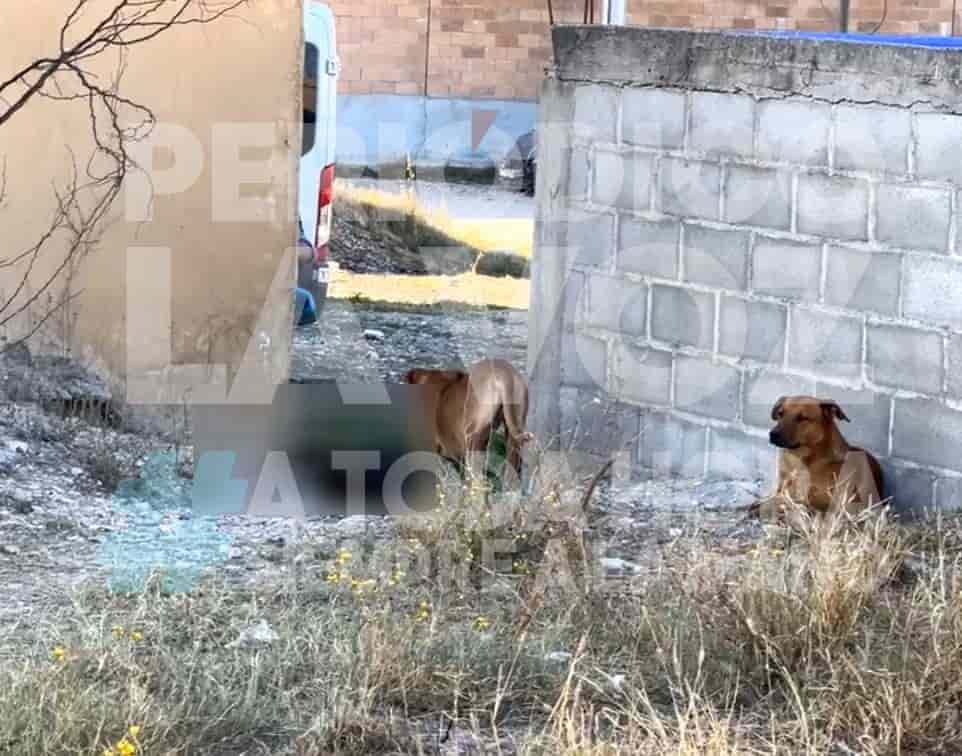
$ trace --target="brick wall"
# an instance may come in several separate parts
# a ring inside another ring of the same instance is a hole
[[[423,94],[426,51],[427,0],[327,0],[335,16],[338,52],[343,66],[337,87],[342,94]]]
[[[834,31],[839,29],[838,4],[835,0],[798,0],[794,2],[780,0],[732,2],[728,0],[629,0],[628,22],[643,26],[702,29],[795,29],[811,31]],[[953,3],[944,0],[854,0],[850,7],[849,31],[871,32],[876,30],[888,34],[925,34],[936,35],[948,33],[945,25],[951,25]]]
[[[424,94],[427,56],[427,94],[434,96],[487,97],[533,99],[551,55],[546,0],[430,0],[327,0],[336,16],[340,52],[344,67],[339,90],[345,94]],[[819,31],[838,29],[837,2],[819,0],[736,2],[729,0],[629,0],[628,23],[644,26],[707,29],[793,29]],[[855,0],[850,13],[850,29],[871,32],[883,18],[882,33],[947,34],[952,18],[952,0]],[[582,0],[554,0],[556,22],[577,23],[584,17]]]
[[[962,67],[962,52],[743,38],[736,41],[725,35],[626,29],[613,41],[557,29],[559,74],[544,84],[539,122],[542,135],[538,230],[532,276],[530,367],[536,432],[602,455],[624,448],[635,468],[677,473],[772,479],[775,451],[767,442],[770,408],[779,395],[804,393],[836,398],[852,420],[842,428],[847,438],[884,458],[892,494],[900,507],[962,506],[962,237],[962,84],[937,72]],[[688,82],[684,88],[664,87],[663,81]],[[601,79],[635,86],[593,84]]]
[[[533,99],[551,56],[548,17],[545,0],[357,0],[327,0],[337,19],[338,44],[344,68],[339,87],[344,94],[424,94],[426,75],[428,96],[453,96]],[[558,18],[576,19],[578,0],[554,0]],[[424,60],[430,50],[427,68]]]

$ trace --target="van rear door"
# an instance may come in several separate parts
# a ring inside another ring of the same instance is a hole
[[[299,211],[306,237],[316,247],[325,246],[329,238],[330,228],[330,208],[320,214],[322,188],[326,188],[326,200],[330,203],[330,186],[322,187],[322,179],[325,175],[332,183],[335,158],[336,105],[338,63],[336,53],[336,41],[333,15],[328,5],[310,0],[304,0],[303,11],[305,40],[304,101],[304,127],[300,165],[299,198]]]

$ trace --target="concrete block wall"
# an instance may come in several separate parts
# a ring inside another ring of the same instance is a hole
[[[852,421],[841,428],[848,439],[883,457],[891,494],[901,509],[962,506],[962,84],[937,71],[962,71],[962,55],[954,51],[911,51],[786,40],[745,39],[671,31],[577,28],[554,31],[559,65],[542,88],[536,254],[532,270],[531,346],[532,422],[539,435],[600,455],[622,450],[638,472],[773,479],[776,452],[767,442],[771,405],[783,394],[807,393],[837,399]]]

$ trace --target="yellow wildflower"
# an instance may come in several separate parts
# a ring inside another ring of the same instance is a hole
[[[425,621],[430,618],[430,604],[426,601],[422,601],[419,606],[418,610],[415,617],[416,621],[420,622]]]
[[[138,737],[141,731],[141,727],[137,725],[131,725],[128,729],[128,734],[135,739]]]
[[[136,745],[125,737],[116,744],[116,750],[119,756],[133,756],[137,753],[137,749]]]
[[[138,631],[133,631],[130,635],[131,639],[136,642],[141,641],[143,637],[142,633]]]
[[[486,617],[480,616],[475,619],[474,624],[475,629],[479,631],[483,631],[490,627],[491,623]]]
[[[58,661],[63,661],[66,659],[67,653],[66,649],[64,647],[57,645],[53,650],[52,654],[54,658]]]
[[[116,638],[122,637],[126,633],[123,627],[118,625],[114,625],[111,629],[112,635]]]

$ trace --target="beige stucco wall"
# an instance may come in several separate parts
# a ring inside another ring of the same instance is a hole
[[[170,302],[173,361],[238,364],[279,268],[282,287],[269,311],[274,365],[287,365],[294,274],[292,250],[296,239],[296,174],[300,140],[302,41],[300,0],[256,0],[210,25],[179,27],[130,50],[120,92],[152,109],[158,122],[185,128],[201,146],[197,177],[184,191],[154,197],[152,218],[145,222],[129,219],[123,193],[112,209],[109,224],[76,275],[73,290],[82,291],[65,316],[53,318],[34,341],[48,345],[67,339],[74,350],[121,378],[127,365],[126,289],[128,248],[170,248],[170,299],[163,292],[163,252],[139,249],[130,270],[132,282],[147,288],[136,304],[139,314],[133,340],[157,339],[145,332],[163,328],[163,303]],[[37,98],[0,129],[0,160],[6,160],[7,198],[0,210],[0,258],[6,259],[29,247],[49,224],[55,205],[54,185],[68,178],[71,150],[82,170],[93,147],[86,102],[55,102]],[[29,3],[5,3],[0,15],[5,44],[0,45],[0,80],[29,60],[56,51],[65,7],[63,0],[35,0]],[[230,154],[247,161],[248,182],[239,195],[250,204],[237,211],[249,221],[226,219],[215,203],[214,181],[229,194],[232,180],[240,176]],[[59,250],[52,248],[37,260],[31,279],[36,288],[62,260],[62,238]],[[8,338],[15,337],[43,314],[45,297],[4,330]],[[24,265],[0,270],[0,306],[8,300],[24,270]],[[170,150],[151,151],[158,168],[172,167]],[[116,58],[104,58],[95,69],[104,77],[116,70]],[[83,16],[92,20],[105,4],[96,0]],[[189,170],[190,154],[177,152],[173,157]],[[128,180],[125,189],[144,185]]]

